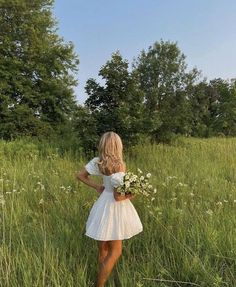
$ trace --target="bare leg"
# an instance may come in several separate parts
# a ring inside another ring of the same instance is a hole
[[[108,278],[115,264],[121,255],[122,253],[122,240],[114,240],[110,241],[106,241],[108,242],[108,247],[109,247],[107,256],[105,258],[101,263],[100,265],[100,269],[98,274],[97,285],[96,287],[104,287],[104,285]]]
[[[108,254],[109,246],[107,241],[98,241],[99,254],[98,255],[99,269],[100,271],[101,265],[105,259]]]

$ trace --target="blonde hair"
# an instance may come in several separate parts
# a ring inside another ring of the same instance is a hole
[[[112,131],[108,131],[110,132],[106,132],[101,136],[98,148],[99,157],[98,166],[102,174],[109,175],[113,173],[121,171],[120,167],[124,166],[125,168],[125,163],[123,160],[123,146],[122,141],[119,135]]]

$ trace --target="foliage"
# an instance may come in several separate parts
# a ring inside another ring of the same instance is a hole
[[[47,137],[56,130],[58,126],[68,120],[70,114],[75,104],[75,100],[72,88],[76,83],[73,73],[77,71],[78,59],[74,52],[73,43],[64,43],[63,39],[58,36],[56,32],[56,22],[53,18],[51,12],[53,1],[49,0],[37,0],[32,2],[24,0],[12,1],[2,1],[0,7],[0,24],[1,28],[0,37],[0,106],[0,137],[8,139],[16,137],[20,135],[43,136]]]
[[[86,86],[86,91],[89,96],[84,105],[89,108],[97,124],[96,127],[96,132],[99,136],[105,131],[112,130],[118,133],[122,138],[125,145],[137,143],[139,137],[143,132],[143,121],[142,121],[144,109],[143,108],[143,94],[140,89],[137,74],[128,71],[128,61],[123,59],[120,53],[118,52],[113,53],[111,59],[100,69],[99,74],[105,82],[104,86],[102,86],[93,79],[88,79]]]
[[[199,72],[195,69],[189,72],[186,71],[187,67],[185,60],[185,55],[181,52],[176,43],[161,40],[160,42],[155,42],[152,47],[151,45],[146,53],[143,49],[133,64],[134,69],[137,71],[140,77],[140,83],[145,95],[145,112],[149,121],[149,132],[155,140],[159,140],[170,139],[172,134],[178,133],[185,134],[189,134],[191,130],[190,121],[190,114],[191,108],[187,96],[187,89],[192,85],[199,75]]]

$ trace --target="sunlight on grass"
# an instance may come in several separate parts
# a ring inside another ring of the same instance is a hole
[[[113,287],[118,280],[123,287],[182,286],[192,286],[180,282],[191,282],[202,287],[217,286],[236,286],[236,161],[236,139],[224,138],[201,139],[179,138],[170,145],[141,145],[130,148],[125,154],[127,169],[136,172],[137,168],[152,173],[152,185],[158,189],[154,200],[148,208],[139,196],[132,201],[144,226],[143,232],[128,240],[123,240],[123,254],[107,285]],[[89,159],[67,153],[60,154],[57,150],[49,147],[40,148],[34,143],[19,141],[7,143],[0,140],[0,208],[1,218],[0,275],[1,286],[11,287],[38,286],[64,286],[90,286],[95,281],[97,269],[97,243],[84,235],[86,221],[91,207],[98,195],[95,190],[75,181],[74,172],[82,168]],[[93,177],[97,181],[102,180],[98,177]]]

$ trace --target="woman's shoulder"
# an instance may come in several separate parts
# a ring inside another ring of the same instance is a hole
[[[94,157],[85,165],[85,169],[91,174],[96,175],[101,175],[101,173],[98,167],[98,165],[99,157],[97,156],[95,157]]]

